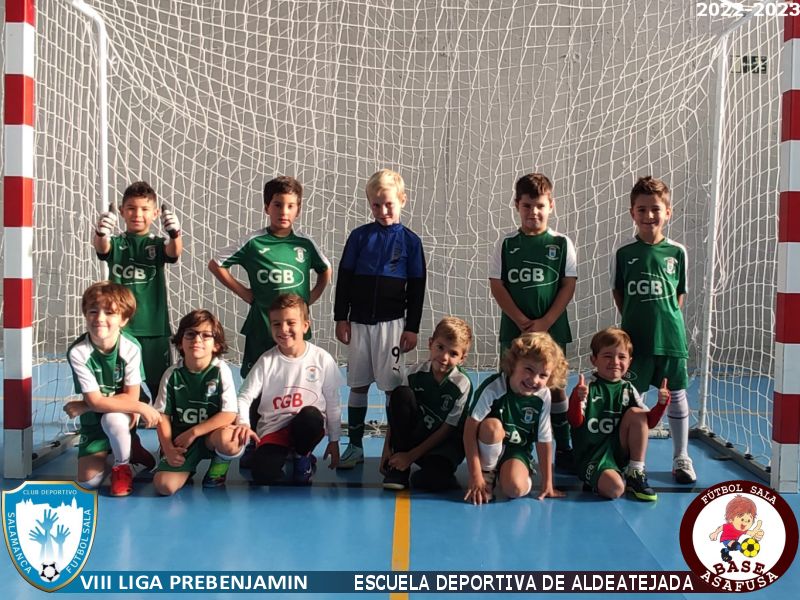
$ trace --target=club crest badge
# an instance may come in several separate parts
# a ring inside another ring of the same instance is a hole
[[[16,489],[2,492],[3,531],[7,548],[16,569],[30,584],[43,591],[52,592],[65,587],[78,576],[87,561],[94,539],[98,501],[96,491],[87,491],[73,482],[41,481],[26,481]]]
[[[674,274],[676,271],[677,260],[673,257],[666,257],[665,260],[665,269],[668,274]]]
[[[547,258],[551,260],[556,260],[558,257],[558,251],[559,249],[557,245],[548,245],[547,248]]]
[[[523,422],[527,424],[533,423],[535,414],[534,408],[530,407],[526,407],[523,411]]]
[[[146,254],[148,259],[151,260],[155,260],[157,251],[156,247],[151,245],[146,247]]]
[[[305,262],[305,256],[306,252],[304,248],[300,247],[294,247],[293,249],[295,253],[295,257],[297,262],[301,262],[299,263]]]

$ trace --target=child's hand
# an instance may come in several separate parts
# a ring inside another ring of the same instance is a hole
[[[516,322],[517,327],[519,328],[521,333],[522,333],[526,332],[533,322],[533,320],[529,319],[525,319],[525,320],[518,322]]]
[[[667,378],[664,378],[662,382],[661,386],[658,391],[658,403],[662,405],[669,405],[671,397],[670,396],[670,392],[667,387]]]
[[[100,237],[111,236],[118,226],[118,219],[113,203],[111,203],[108,211],[101,213],[96,225],[96,234]]]
[[[246,445],[250,439],[256,443],[259,443],[259,437],[249,426],[242,424],[235,426],[233,433],[233,439],[237,440],[240,447]]]
[[[162,447],[164,457],[169,465],[173,467],[179,467],[183,465],[185,461],[185,455],[187,449],[171,445],[168,447]]]
[[[553,487],[552,483],[547,484],[549,485],[543,486],[541,492],[538,497],[538,500],[542,500],[549,497],[556,498],[566,497],[565,493]]]
[[[388,463],[390,458],[393,455],[389,446],[386,442],[386,438],[384,438],[384,442],[382,450],[381,457],[379,465],[379,471],[382,475],[386,475]]]
[[[170,210],[166,204],[161,204],[161,218],[162,226],[169,236],[173,239],[177,238],[181,233],[179,220],[174,212]]]
[[[578,385],[574,388],[573,393],[576,397],[581,403],[582,405],[587,401],[589,389],[585,382],[584,374],[580,374],[579,377]]]
[[[486,484],[484,477],[479,471],[477,474],[469,476],[470,478],[464,499],[466,502],[470,502],[474,505],[478,505],[491,502],[492,496],[492,492]]]
[[[404,331],[401,336],[399,344],[400,350],[404,353],[408,352],[412,350],[416,347],[417,343],[417,334],[409,331]]]
[[[338,442],[331,441],[327,446],[323,456],[323,460],[330,457],[330,461],[328,467],[330,469],[334,469],[338,466],[340,457],[339,446]]]
[[[405,471],[409,469],[413,461],[409,452],[396,452],[389,457],[388,461],[388,465],[393,468],[401,471]]]
[[[345,345],[349,345],[351,338],[351,329],[349,321],[337,321],[335,329],[335,334],[338,341]]]
[[[174,445],[181,448],[188,449],[191,445],[197,438],[194,427],[189,429],[176,436],[173,442]]]
[[[80,416],[86,412],[88,412],[89,408],[85,401],[81,400],[77,400],[75,401],[71,401],[65,404],[63,407],[64,412],[71,418],[75,418]]]
[[[139,413],[146,428],[151,428],[156,427],[159,421],[161,416],[158,411],[148,404],[139,402]]]
[[[549,327],[543,319],[536,319],[529,321],[528,325],[524,331],[525,333],[532,332],[548,332]]]

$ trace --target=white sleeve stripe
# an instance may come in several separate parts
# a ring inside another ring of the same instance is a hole
[[[213,260],[220,266],[243,248],[248,243],[253,239],[261,236],[268,232],[267,228],[262,228],[262,229],[246,234],[235,243],[228,246],[219,251]]]
[[[294,229],[294,234],[298,237],[308,241],[313,247],[322,260],[328,267],[329,270],[331,268],[331,264],[329,260],[322,250],[320,246],[310,237],[304,234],[296,229]]]

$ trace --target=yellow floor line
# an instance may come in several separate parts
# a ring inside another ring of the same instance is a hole
[[[392,571],[408,571],[410,562],[410,494],[409,490],[404,490],[397,493],[395,508],[393,540],[392,557]],[[408,600],[408,593],[403,592],[401,593],[390,593],[390,600]]]

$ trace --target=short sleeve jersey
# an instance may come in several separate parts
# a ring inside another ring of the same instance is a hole
[[[311,239],[295,231],[284,237],[279,237],[272,234],[267,227],[246,236],[237,242],[219,252],[215,259],[218,265],[227,269],[234,265],[240,265],[246,271],[254,299],[241,331],[245,336],[262,331],[266,327],[269,332],[268,308],[277,296],[287,293],[294,293],[309,301],[311,288],[310,275],[312,270],[320,274],[330,268],[330,263]]]
[[[549,389],[545,387],[539,390],[533,395],[527,396],[514,393],[509,386],[507,376],[501,372],[488,378],[477,390],[473,407],[470,416],[480,422],[489,417],[497,418],[501,421],[505,430],[505,443],[523,448],[527,454],[531,454],[534,442],[552,442],[552,434],[550,418],[551,398]]]
[[[431,364],[429,360],[411,367],[407,375],[408,384],[414,393],[421,414],[424,427],[431,433],[437,430],[445,423],[456,428],[462,425],[465,409],[469,405],[472,388],[468,375],[459,367],[453,368],[441,382],[437,382],[431,371]]]
[[[575,247],[570,239],[564,235],[549,229],[539,235],[526,235],[519,230],[507,233],[498,242],[490,264],[489,278],[501,280],[515,304],[529,319],[541,318],[549,310],[560,288],[561,280],[567,277],[577,277],[577,263]],[[566,344],[573,341],[566,310],[556,320],[548,331],[557,343]],[[503,313],[501,319],[499,342],[507,344],[520,335],[520,330],[509,316]]]
[[[167,293],[164,266],[168,263],[174,263],[178,260],[167,255],[165,251],[165,238],[149,234],[139,236],[126,233],[110,237],[111,249],[108,254],[98,254],[99,258],[109,265],[109,279],[130,289],[136,299],[136,312],[124,329],[136,337],[157,336],[167,336],[171,334],[168,313]]]
[[[249,423],[249,413],[252,402],[258,402],[258,416],[257,435],[261,437],[284,428],[301,409],[307,406],[314,406],[326,417],[326,428],[329,441],[339,441],[341,426],[340,386],[344,385],[344,380],[331,354],[307,341],[304,355],[295,358],[284,356],[277,346],[261,355],[246,378],[238,394],[239,423]]]
[[[225,362],[215,357],[204,371],[193,373],[184,365],[183,360],[168,368],[161,380],[154,408],[161,413],[170,417],[173,436],[181,433],[221,412],[238,413],[238,407],[235,386],[230,368]]]
[[[683,318],[677,297],[687,292],[686,282],[687,256],[684,246],[666,238],[657,244],[647,244],[637,237],[633,242],[622,246],[615,253],[611,267],[611,287],[623,295],[621,326],[631,338],[634,356],[670,356],[680,358],[688,358],[688,348]]]
[[[68,362],[72,371],[76,393],[82,394],[99,391],[103,396],[112,396],[122,392],[126,386],[139,385],[143,382],[143,375],[140,344],[129,334],[122,332],[114,349],[106,354],[97,349],[91,341],[88,333],[84,334],[69,346],[67,353]],[[95,412],[87,412],[80,416],[81,426],[91,426],[100,424],[100,414]]]
[[[608,441],[611,435],[616,435],[621,420],[625,412],[631,407],[646,408],[634,386],[626,380],[612,382],[599,378],[595,373],[588,385],[588,395],[583,409],[584,421],[580,427],[571,429],[573,445],[577,461],[582,462],[590,459],[594,452]]]

